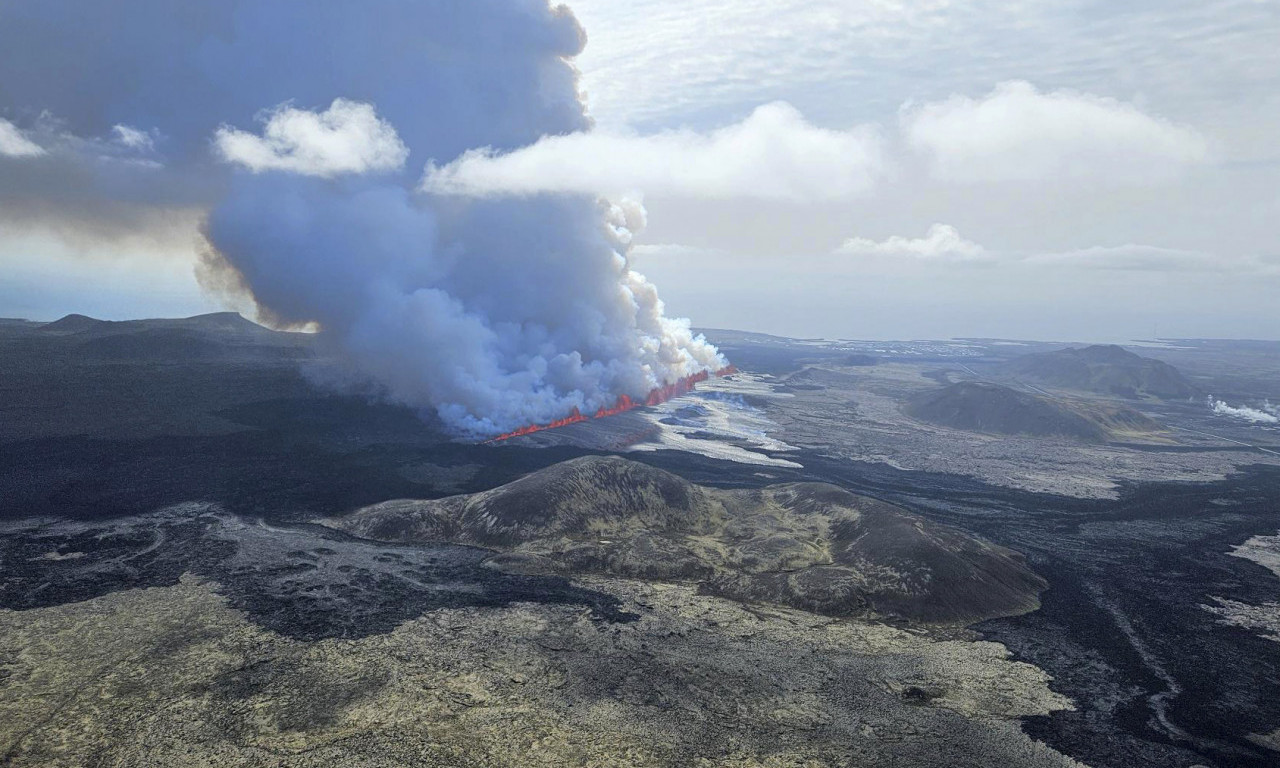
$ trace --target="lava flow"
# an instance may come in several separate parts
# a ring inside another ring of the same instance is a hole
[[[486,443],[500,442],[511,438],[560,427],[579,422],[611,416],[644,406],[655,406],[694,390],[696,384],[708,380],[712,375],[719,377],[730,375],[737,372],[736,366],[730,365],[712,373],[702,371],[683,378],[675,382],[652,389],[643,401],[638,401],[625,394],[620,395],[612,407],[602,407],[589,417],[584,415],[575,407],[568,416],[545,424],[525,426],[489,439]]]

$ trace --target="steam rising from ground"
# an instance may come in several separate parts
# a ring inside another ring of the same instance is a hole
[[[1211,394],[1208,398],[1208,404],[1215,414],[1259,424],[1280,424],[1280,409],[1266,401],[1260,408],[1255,408],[1244,405],[1238,406],[1231,406],[1227,402],[1216,399]]]
[[[108,4],[47,0],[0,12],[0,105],[33,126],[49,124],[44,145],[9,120],[0,121],[0,162],[22,162],[19,195],[72,218],[118,200],[143,209],[206,209],[206,284],[248,290],[265,317],[284,326],[317,325],[348,368],[346,377],[402,403],[435,412],[457,431],[481,437],[612,405],[622,393],[639,398],[659,386],[726,362],[682,321],[666,318],[655,288],[628,267],[627,250],[645,218],[634,202],[603,202],[592,194],[565,189],[516,199],[478,200],[420,191],[417,170],[431,163],[447,165],[475,147],[504,152],[589,128],[571,62],[586,40],[571,12],[542,0],[371,0],[364,2],[197,0],[175,15],[167,0],[122,0]],[[108,146],[131,162],[101,160]]]

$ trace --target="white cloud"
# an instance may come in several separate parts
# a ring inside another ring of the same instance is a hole
[[[1090,94],[1060,91],[1042,93],[1026,82],[1010,80],[979,100],[958,96],[918,105],[905,104],[899,112],[900,141],[886,147],[882,129],[866,126],[843,131],[817,127],[786,101],[762,105],[740,122],[710,131],[674,130],[645,135],[606,129],[544,138],[529,146],[502,155],[486,148],[473,150],[444,166],[428,165],[422,187],[429,192],[471,196],[524,195],[551,192],[621,195],[634,193],[715,199],[749,199],[818,202],[848,199],[861,194],[922,157],[933,177],[954,182],[1016,181],[1037,183],[1081,181],[1121,185],[1164,181],[1208,159],[1209,143],[1195,131],[1149,115],[1130,104]],[[973,258],[972,244],[952,243],[951,252]]]
[[[324,112],[314,112],[283,105],[270,112],[266,120],[262,136],[224,126],[215,135],[215,147],[224,160],[244,166],[255,173],[276,170],[306,175],[327,177],[344,174],[394,170],[403,166],[409,152],[391,125],[378,117],[372,105],[339,98]]]
[[[904,137],[910,147],[927,157],[933,173],[944,180],[961,182],[1034,181],[1058,179],[1083,179],[1141,183],[1152,179],[1166,179],[1185,168],[1208,160],[1208,142],[1196,131],[1147,114],[1128,103],[1084,93],[1061,91],[1042,93],[1025,81],[1008,81],[980,100],[958,95],[939,102],[904,107],[900,115]]]
[[[711,118],[759,101],[785,98],[815,118],[859,122],[891,113],[908,93],[923,101],[1015,78],[1110,95],[1140,93],[1163,113],[1186,119],[1198,113],[1223,118],[1223,125],[1253,130],[1242,118],[1259,105],[1276,114],[1274,73],[1280,70],[1280,14],[1268,0],[1165,0],[1143,3],[1103,3],[1072,0],[1012,4],[990,0],[866,0],[571,0],[573,10],[588,31],[591,40],[577,61],[593,114],[603,124],[650,125]],[[1257,148],[1270,153],[1270,132]]]
[[[573,0],[570,5],[589,33],[589,42],[578,60],[592,113],[605,124],[668,124],[709,112],[720,114],[765,100],[804,97],[807,92],[858,78],[858,97],[831,106],[858,108],[867,89],[878,87],[882,68],[873,82],[867,82],[865,63],[869,55],[903,56],[904,39],[929,26],[939,3],[853,2],[846,0],[629,0]]]
[[[846,198],[866,191],[884,171],[881,144],[875,132],[864,128],[842,131],[814,127],[790,104],[778,102],[757,107],[744,121],[708,132],[677,130],[648,135],[601,131],[545,137],[533,145],[504,154],[474,149],[444,167],[428,166],[422,185],[425,191],[470,196],[519,195],[553,192],[623,195],[637,192],[720,199],[739,198],[799,201],[816,201]]]
[[[27,138],[25,134],[12,123],[0,117],[0,155],[11,157],[33,157],[43,155],[47,152],[39,145]]]
[[[112,132],[115,142],[128,149],[140,151],[149,151],[155,147],[151,135],[139,129],[123,124],[118,124],[113,127]]]
[[[955,227],[938,223],[932,225],[923,238],[908,238],[895,235],[881,241],[858,237],[849,238],[836,249],[836,253],[858,256],[878,256],[905,257],[928,261],[982,261],[992,257],[981,244],[964,239]]]

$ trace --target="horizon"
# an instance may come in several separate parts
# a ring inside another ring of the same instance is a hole
[[[1186,336],[1168,337],[1160,336],[1117,339],[1061,338],[1007,337],[1001,336],[905,337],[886,337],[882,338],[854,337],[790,336],[744,328],[704,327],[693,325],[690,329],[698,334],[737,333],[768,337],[789,341],[830,343],[834,344],[861,343],[926,343],[930,342],[959,343],[968,341],[981,342],[1006,342],[1012,344],[1053,344],[1101,346],[1167,346],[1175,342],[1207,342],[1280,343],[1280,339],[1241,337],[1202,337]],[[70,312],[51,319],[0,316],[0,321],[28,323],[46,325],[75,317],[80,317],[100,322],[133,322],[187,320],[220,315],[233,315],[268,330],[284,333],[314,334],[321,331],[290,327],[274,327],[235,309],[220,309],[191,315],[99,317],[78,312]]]

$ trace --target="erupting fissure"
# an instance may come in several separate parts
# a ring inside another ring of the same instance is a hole
[[[680,379],[675,382],[658,387],[650,391],[643,401],[636,400],[625,394],[620,395],[612,407],[600,408],[591,416],[584,415],[575,407],[568,416],[545,424],[528,425],[487,440],[486,443],[494,443],[513,438],[588,420],[607,417],[645,406],[655,406],[693,391],[697,384],[707,380],[712,376],[723,377],[737,372],[736,366],[730,365],[714,372],[702,371]]]

